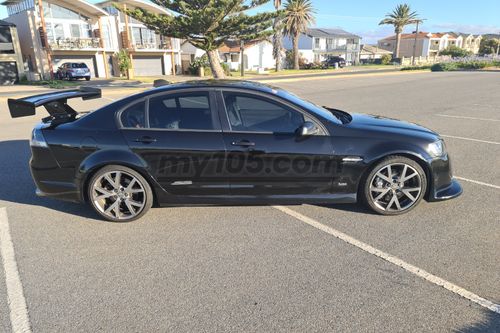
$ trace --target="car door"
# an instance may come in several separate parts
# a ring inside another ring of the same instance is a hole
[[[125,108],[119,115],[123,133],[130,148],[146,162],[153,176],[164,189],[171,194],[191,196],[224,195],[229,194],[229,185],[223,176],[222,168],[225,161],[225,146],[223,141],[219,118],[214,102],[213,91],[194,89],[159,93],[136,102]]]
[[[301,110],[271,95],[228,89],[219,91],[221,110],[221,119],[223,123],[223,136],[227,151],[226,174],[230,184],[232,195],[273,196],[286,198],[288,196],[319,196],[330,193],[335,165],[334,153],[331,139],[325,129],[319,121]],[[307,121],[313,122],[319,130],[316,135],[306,136],[297,135],[297,131]]]

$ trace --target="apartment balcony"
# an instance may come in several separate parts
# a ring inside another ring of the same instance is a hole
[[[51,49],[56,50],[77,50],[96,49],[101,48],[100,43],[100,38],[62,38],[55,41],[49,41]]]
[[[345,44],[347,45],[342,45],[338,46],[328,45],[325,49],[315,48],[314,51],[317,52],[327,53],[330,52],[355,52],[359,51],[359,44]]]
[[[137,43],[137,42],[133,44],[135,51],[147,51],[164,50],[168,50],[172,49],[172,44],[169,39],[164,41],[158,42],[141,42]]]
[[[430,46],[430,50],[433,51],[439,51],[440,49],[440,44],[431,44]]]

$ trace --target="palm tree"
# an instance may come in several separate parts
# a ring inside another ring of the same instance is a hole
[[[283,20],[284,30],[284,34],[292,38],[293,44],[294,69],[299,69],[299,49],[298,47],[299,37],[301,33],[305,33],[308,27],[315,22],[314,15],[315,11],[310,0],[288,0],[285,6],[285,16]]]
[[[274,32],[273,39],[273,56],[276,62],[276,68],[275,68],[277,72],[282,69],[283,47],[282,33],[281,22],[281,17],[277,16],[274,20],[273,28]],[[274,0],[274,5],[277,12],[280,9],[282,1],[280,0]]]
[[[399,58],[400,48],[401,34],[405,26],[412,24],[414,24],[419,20],[417,12],[412,12],[408,4],[398,4],[392,13],[386,14],[386,18],[381,21],[378,25],[393,25],[396,36],[396,46],[394,56],[394,58]]]

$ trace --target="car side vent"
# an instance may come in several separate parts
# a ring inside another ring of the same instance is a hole
[[[169,85],[170,83],[169,81],[162,79],[156,79],[158,80],[154,80],[153,85],[153,87],[157,88],[158,87]]]

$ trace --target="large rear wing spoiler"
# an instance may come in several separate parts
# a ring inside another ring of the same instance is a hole
[[[36,95],[18,99],[8,99],[8,105],[11,116],[13,118],[23,117],[35,115],[36,108],[43,105],[50,115],[49,119],[60,118],[69,118],[77,116],[77,112],[67,104],[67,99],[80,98],[86,100],[98,98],[101,98],[102,94],[101,89],[90,87],[81,87],[80,89],[70,90],[66,90]]]

